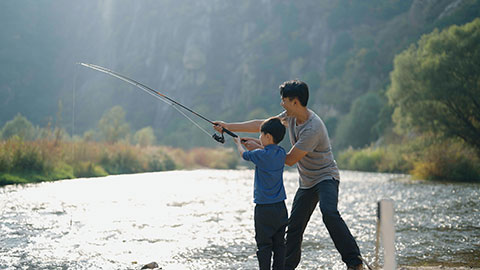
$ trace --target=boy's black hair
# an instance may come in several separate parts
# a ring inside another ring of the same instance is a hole
[[[285,125],[283,124],[281,119],[277,117],[272,117],[266,120],[265,120],[261,126],[261,132],[265,134],[270,134],[273,138],[274,143],[276,144],[280,143],[283,139],[286,131]]]
[[[291,80],[283,83],[279,86],[281,98],[289,98],[290,100],[294,98],[298,98],[302,106],[306,107],[308,102],[309,94],[309,92],[308,87],[306,83],[298,80]]]

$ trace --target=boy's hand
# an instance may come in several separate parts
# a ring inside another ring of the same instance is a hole
[[[240,145],[242,140],[240,137],[234,137],[233,139],[235,143],[235,144]]]
[[[249,151],[260,148],[264,148],[263,147],[261,144],[257,143],[257,139],[251,138],[243,138],[244,141],[243,144]]]
[[[234,137],[233,139],[237,147],[238,152],[242,158],[244,151],[245,153],[245,150],[243,146],[242,145],[241,140],[243,140],[239,137]]]

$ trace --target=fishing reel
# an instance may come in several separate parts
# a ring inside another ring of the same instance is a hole
[[[215,133],[212,135],[212,139],[213,138],[218,142],[224,144],[225,142],[225,138],[222,132],[220,137],[219,135]]]
[[[225,142],[225,140],[224,133],[222,132],[220,137],[218,134],[214,133],[212,136],[212,138],[213,138],[218,142],[224,144]],[[232,133],[231,132],[227,130],[227,133],[230,134],[230,133],[234,135],[234,136],[231,137],[239,137],[236,134]],[[245,139],[241,139],[242,144],[243,143],[247,142],[247,140]],[[224,130],[226,130],[225,128]]]
[[[225,133],[226,133],[233,137],[239,137],[236,134],[230,131],[229,130],[222,127],[222,130],[219,135],[215,133],[211,136],[218,142],[224,144],[225,142],[224,132]]]

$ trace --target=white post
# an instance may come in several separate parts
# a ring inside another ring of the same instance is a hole
[[[384,249],[384,270],[395,270],[396,266],[395,245],[394,246],[395,239],[394,216],[394,204],[393,200],[389,199],[382,199],[379,203],[380,232],[382,240],[382,245]]]

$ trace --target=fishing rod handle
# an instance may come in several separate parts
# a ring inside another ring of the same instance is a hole
[[[234,133],[222,127],[222,132],[224,132],[235,138],[239,136]]]

